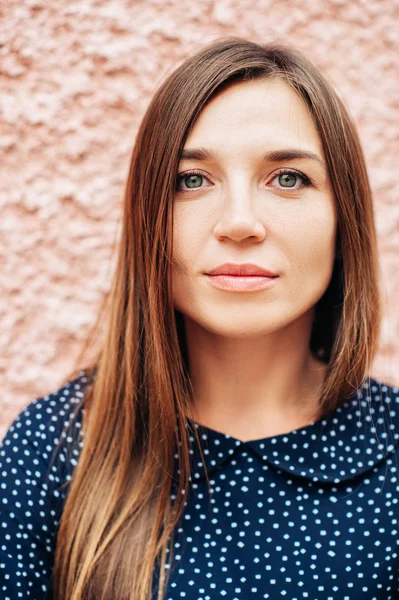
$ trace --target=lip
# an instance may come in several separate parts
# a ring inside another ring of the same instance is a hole
[[[271,271],[263,268],[255,264],[247,263],[237,264],[239,263],[225,263],[207,272],[206,271],[206,275],[215,276],[224,275],[238,277],[264,277],[271,278],[278,277],[278,274]]]
[[[243,264],[226,263],[206,273],[207,278],[213,286],[226,291],[245,292],[254,291],[271,288],[275,283],[279,276],[276,274],[257,265],[247,263]]]

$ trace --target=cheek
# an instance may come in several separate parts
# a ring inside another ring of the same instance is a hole
[[[290,270],[294,269],[295,275],[302,278],[319,280],[319,284],[324,285],[331,275],[335,256],[336,226],[336,217],[332,207],[326,207],[323,210],[298,217],[286,231],[285,240],[287,244],[287,254],[290,258]]]
[[[327,257],[334,255],[335,241],[334,231],[332,231],[317,229],[309,229],[309,227],[303,235],[292,236],[294,243],[292,244],[291,255],[295,261],[302,262],[305,266],[308,261],[311,263],[324,263]]]
[[[201,295],[198,290],[199,273],[207,266],[204,254],[211,229],[210,220],[195,207],[187,202],[178,204],[174,210],[173,229],[173,252],[172,285],[174,306],[185,314],[194,316],[198,313],[201,302]]]
[[[177,203],[174,210],[173,225],[173,258],[176,270],[182,267],[189,267],[193,268],[198,257],[205,244],[209,224],[206,216],[194,210],[194,207],[181,203]]]

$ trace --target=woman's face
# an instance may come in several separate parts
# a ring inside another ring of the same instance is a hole
[[[174,205],[173,260],[172,282],[175,308],[203,328],[218,335],[233,337],[246,337],[271,333],[292,324],[299,319],[313,314],[314,306],[324,293],[331,278],[335,254],[337,215],[320,139],[311,115],[302,99],[283,81],[275,79],[236,83],[212,99],[202,111],[187,138],[179,166]],[[208,275],[211,271],[226,263],[237,265],[252,263],[279,276],[274,278],[233,275]]]

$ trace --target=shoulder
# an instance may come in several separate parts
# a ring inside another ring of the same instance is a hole
[[[378,442],[379,449],[392,450],[399,442],[399,387],[376,378],[369,376],[358,391],[357,397],[352,402],[357,408],[358,421],[362,421],[366,423],[369,431]]]
[[[0,446],[0,464],[6,462],[7,464],[16,463],[20,466],[39,461],[42,467],[49,466],[55,450],[60,450],[57,462],[57,470],[62,472],[68,452],[77,454],[77,448],[81,442],[81,434],[82,414],[84,410],[82,403],[85,391],[91,380],[82,370],[78,376],[53,392],[33,400],[21,411],[10,425]],[[64,475],[69,479],[68,473]],[[74,466],[70,462],[69,467]]]
[[[9,427],[2,443],[7,445],[14,440],[18,440],[21,436],[39,450],[49,443],[57,443],[65,426],[72,418],[77,405],[81,404],[86,388],[91,381],[82,370],[77,378],[70,381],[61,387],[50,393],[34,399],[21,410]],[[78,427],[81,420],[78,416],[76,423]]]
[[[384,406],[384,410],[392,407],[393,409],[399,407],[399,387],[371,376],[368,376],[365,380],[362,386],[358,391],[358,395],[363,401],[367,401],[374,408]]]

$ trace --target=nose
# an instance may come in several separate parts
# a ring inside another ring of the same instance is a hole
[[[251,190],[251,186],[250,182],[236,180],[227,185],[221,199],[221,209],[220,214],[214,229],[215,236],[220,240],[228,238],[237,242],[241,242],[247,238],[256,241],[262,241],[266,235],[266,230],[264,225],[255,211],[255,196]]]

